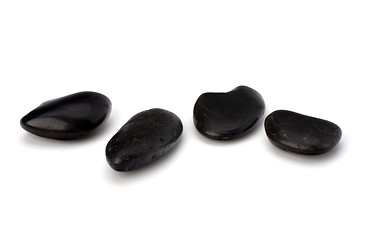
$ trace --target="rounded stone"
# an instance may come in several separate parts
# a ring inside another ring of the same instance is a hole
[[[125,172],[135,170],[143,167],[155,161],[173,148],[179,140],[183,130],[183,126],[181,120],[173,113],[166,110],[156,108],[141,112],[132,117],[128,122],[124,124],[120,130],[116,133],[108,143],[106,147],[106,155],[108,164],[115,170]]]
[[[209,138],[217,140],[225,140],[232,139],[243,136],[251,130],[257,123],[264,113],[265,109],[265,103],[261,95],[253,89],[245,86],[239,86],[231,91],[224,93],[218,93],[211,92],[200,95],[195,104],[193,112],[193,118],[196,129],[203,135]]]
[[[22,128],[31,133],[42,137],[61,140],[75,139],[85,137],[96,130],[108,117],[111,111],[111,101],[105,96],[99,93],[93,92],[80,92],[59,98],[47,101],[43,103],[23,117],[20,122]]]
[[[339,126],[332,122],[317,118],[300,114],[295,112],[284,110],[278,110],[268,115],[265,120],[264,125],[267,136],[271,143],[282,150],[308,155],[315,155],[325,153],[334,148],[339,142],[342,136],[342,132]]]

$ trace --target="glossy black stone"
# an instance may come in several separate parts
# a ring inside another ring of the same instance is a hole
[[[308,155],[315,155],[325,153],[329,151],[338,144],[342,136],[342,132],[339,126],[331,122],[313,117],[304,115],[290,111],[283,110],[279,110],[272,113],[266,117],[264,126],[267,136],[273,145],[283,150]]]
[[[108,117],[111,111],[111,101],[105,96],[99,93],[93,92],[80,92],[63,97],[51,100],[45,102],[22,118],[20,122],[21,126],[27,131],[31,133],[42,137],[61,140],[75,139],[85,137],[96,130]]]
[[[106,153],[107,161],[114,170],[124,172],[139,169],[153,162],[173,148],[181,136],[183,129],[182,121],[173,113],[162,109],[155,108],[141,112],[132,117],[112,138],[108,143],[106,147]]]
[[[224,140],[236,138],[244,135],[253,128],[264,113],[265,109],[265,103],[261,95],[256,91],[251,88],[244,86],[240,86],[227,93],[204,93],[198,98],[195,104],[193,114],[194,124],[197,130],[206,137],[217,140]]]

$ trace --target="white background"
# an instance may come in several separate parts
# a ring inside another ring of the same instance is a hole
[[[1,0],[0,6],[1,151],[0,168],[0,239],[284,239],[368,239],[368,182],[366,89],[363,85],[368,79],[368,2],[364,0],[252,1],[176,0],[92,1],[67,0],[59,1],[34,1]],[[310,157],[284,152],[271,145],[264,133],[263,121],[247,136],[238,140],[222,142],[206,139],[196,131],[192,122],[192,111],[195,101],[202,92],[228,91],[240,85],[250,86],[262,94],[266,103],[266,115],[277,109],[286,109],[332,121],[342,128],[343,136],[339,145],[331,152],[320,156]],[[184,131],[180,142],[173,151],[156,164],[136,172],[120,173],[113,171],[105,161],[105,146],[116,131],[134,114],[155,107],[164,108],[177,114],[183,121]],[[114,105],[111,116],[97,135],[81,141],[55,141],[34,136],[24,131],[19,124],[20,118],[44,101],[84,90],[98,91],[109,97]]]

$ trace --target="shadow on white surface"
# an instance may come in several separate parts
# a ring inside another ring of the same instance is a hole
[[[165,170],[167,166],[177,159],[177,155],[181,153],[185,141],[184,132],[180,140],[172,150],[168,152],[163,156],[152,163],[140,169],[128,172],[120,172],[113,170],[106,162],[106,166],[104,169],[104,174],[109,181],[116,184],[121,185],[121,184],[134,182],[137,180],[150,178],[153,175],[157,175],[160,171]]]
[[[341,155],[343,155],[345,148],[344,142],[340,142],[337,146],[330,151],[326,153],[318,155],[304,155],[291,152],[288,152],[278,148],[275,146],[265,137],[265,146],[266,150],[279,159],[295,163],[304,164],[318,165],[323,164],[328,164],[333,162],[339,159]]]

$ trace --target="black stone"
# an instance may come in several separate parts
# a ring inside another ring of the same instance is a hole
[[[284,150],[301,154],[310,155],[322,154],[329,151],[338,144],[342,136],[342,132],[339,126],[331,122],[293,112],[284,110],[279,110],[269,114],[265,120],[265,129],[267,136],[271,142],[273,144],[277,147]]]
[[[107,161],[114,170],[124,172],[139,169],[153,162],[170,150],[175,146],[181,135],[183,130],[183,126],[181,120],[173,113],[165,110],[156,108],[141,112],[132,117],[112,138],[108,143],[106,147],[106,153]]]
[[[217,140],[224,140],[236,138],[244,135],[250,131],[253,128],[264,113],[265,109],[265,104],[263,98],[257,91],[245,86],[240,86],[227,93],[204,93],[198,98],[195,104],[193,114],[194,124],[197,130],[206,137]]]
[[[99,93],[93,92],[80,92],[63,97],[51,100],[45,102],[22,118],[20,122],[21,126],[27,131],[31,133],[42,137],[61,140],[75,139],[85,137],[96,130],[108,117],[111,111],[111,102],[107,97]]]

